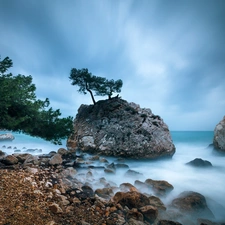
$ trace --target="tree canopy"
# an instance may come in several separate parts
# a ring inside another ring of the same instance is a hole
[[[73,83],[70,84],[79,86],[79,92],[85,94],[90,93],[93,103],[96,104],[96,102],[94,98],[93,92],[98,96],[103,96],[107,95],[109,99],[112,97],[113,93],[120,93],[123,83],[121,79],[114,81],[113,79],[109,80],[105,78],[96,76],[91,74],[88,70],[87,68],[80,69],[72,68],[71,71],[69,78],[72,82]]]
[[[12,60],[8,57],[7,57],[1,61],[0,58],[0,128],[9,130],[13,131],[22,132],[32,136],[40,137],[48,141],[50,141],[56,144],[61,144],[61,140],[70,136],[73,130],[73,117],[60,118],[61,114],[60,109],[54,110],[50,107],[50,102],[47,97],[44,101],[37,99],[35,94],[36,88],[32,81],[32,76],[25,76],[20,74],[14,77],[11,73],[5,74],[6,71],[13,65]]]

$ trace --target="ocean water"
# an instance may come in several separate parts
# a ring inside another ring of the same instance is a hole
[[[106,175],[103,170],[98,170],[92,171],[94,178],[92,180],[93,184],[93,188],[98,188],[95,185],[100,177],[105,177],[112,182],[116,183],[118,186],[122,183],[127,182],[133,184],[137,179],[144,182],[148,178],[156,180],[166,180],[174,186],[174,190],[170,193],[168,197],[162,200],[166,204],[179,195],[182,191],[195,191],[200,193],[205,196],[210,207],[217,219],[225,220],[225,155],[219,155],[209,146],[213,141],[213,131],[172,131],[171,135],[177,151],[171,159],[153,160],[131,160],[125,159],[123,163],[126,163],[130,169],[140,173],[140,177],[127,177],[124,170],[117,170],[115,175]],[[56,146],[39,138],[35,138],[22,134],[18,134],[14,133],[15,139],[11,142],[0,142],[0,149],[10,154],[14,152],[14,148],[21,149],[22,152],[30,148],[40,150],[41,148],[42,152],[35,151],[34,154],[40,154],[47,153],[51,151],[57,151],[59,147],[66,147],[66,140],[62,146]],[[186,165],[186,163],[196,158],[201,158],[210,161],[214,167],[208,168],[196,168]],[[110,163],[115,161],[117,158],[109,157],[105,157]],[[97,161],[94,165],[100,165]]]

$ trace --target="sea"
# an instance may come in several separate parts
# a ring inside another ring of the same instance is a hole
[[[168,159],[154,160],[134,160],[124,159],[124,163],[128,165],[130,169],[135,171],[140,174],[139,180],[143,182],[147,179],[160,180],[165,180],[174,186],[174,190],[163,200],[165,204],[169,203],[183,191],[192,191],[197,192],[205,196],[207,200],[207,202],[217,219],[225,220],[225,154],[219,154],[210,146],[213,141],[213,131],[171,131],[172,140],[176,148],[176,151],[172,158]],[[15,139],[10,142],[0,141],[0,149],[8,154],[16,153],[16,151],[25,152],[28,150],[32,150],[32,154],[45,154],[51,151],[56,151],[61,147],[66,148],[66,140],[64,140],[62,145],[55,145],[42,139],[33,137],[19,133],[13,133]],[[96,178],[105,177],[119,186],[122,183],[128,182],[133,184],[138,177],[126,176],[124,171],[119,171],[114,175],[108,175],[102,170],[93,173]],[[209,168],[196,168],[185,164],[196,158],[200,158],[209,161],[213,166]],[[119,159],[113,157],[104,157],[111,163]],[[0,134],[6,132],[0,131]]]

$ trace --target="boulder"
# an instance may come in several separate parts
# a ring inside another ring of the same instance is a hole
[[[172,185],[166,181],[162,180],[158,180],[146,179],[145,182],[145,184],[147,184],[149,188],[153,190],[154,194],[158,195],[159,196],[164,196],[170,192],[174,189],[173,185]]]
[[[58,165],[62,164],[62,156],[60,154],[57,154],[53,155],[50,159],[49,164],[52,165]]]
[[[214,216],[210,209],[208,208],[205,197],[199,193],[190,191],[184,191],[186,192],[182,192],[178,197],[172,201],[172,206],[177,209],[181,212],[188,216],[188,215],[193,218],[213,219],[214,219]]]
[[[132,191],[134,192],[118,192],[114,195],[113,200],[116,204],[118,203],[124,207],[126,206],[131,209],[134,208],[140,208],[144,206],[149,205],[150,202],[149,201],[148,197],[143,194],[142,194],[138,192]]]
[[[12,134],[8,133],[4,134],[0,134],[0,141],[11,141],[15,139],[15,138]]]
[[[225,152],[225,115],[222,120],[217,124],[214,130],[214,133],[213,144],[215,148],[215,149],[219,150],[223,152]]]
[[[0,161],[2,162],[2,163],[6,165],[13,165],[18,163],[18,159],[14,156],[12,155],[8,155]]]
[[[188,165],[196,167],[212,167],[212,166],[211,162],[210,162],[206,160],[204,160],[200,158],[195,158],[195,159],[185,164]]]
[[[158,209],[156,207],[149,205],[145,205],[147,206],[144,206],[139,209],[143,215],[145,220],[151,223],[153,223],[156,219],[158,215]]]
[[[145,158],[152,159],[162,157],[172,157],[175,152],[175,147],[172,141],[168,127],[160,117],[153,114],[150,109],[140,108],[140,106],[134,103],[129,103],[126,101],[119,98],[113,98],[107,100],[99,101],[94,105],[81,105],[74,121],[74,132],[68,140],[66,145],[69,149],[73,148],[92,153],[104,155],[117,156],[133,158]]]

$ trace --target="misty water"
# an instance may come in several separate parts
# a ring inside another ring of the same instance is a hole
[[[127,182],[133,184],[137,179],[143,182],[148,178],[156,180],[165,180],[174,186],[174,190],[170,193],[168,197],[162,200],[166,204],[179,195],[182,191],[195,191],[205,196],[210,207],[217,219],[225,219],[225,166],[225,154],[223,155],[218,154],[208,145],[212,144],[213,138],[213,131],[203,131],[205,132],[196,131],[192,132],[188,131],[183,132],[173,131],[171,133],[176,149],[174,156],[170,159],[154,160],[132,160],[124,159],[122,163],[124,163],[128,165],[130,169],[140,173],[138,176],[126,176],[125,173],[128,169],[117,169],[116,174],[114,175],[109,175],[105,173],[103,169],[88,169],[80,171],[81,173],[80,178],[84,183],[87,175],[81,176],[86,172],[91,170],[93,177],[86,180],[88,182],[92,184],[93,189],[98,188],[98,182],[99,178],[104,177],[118,186],[122,183]],[[37,149],[32,154],[43,154],[48,153],[51,151],[57,151],[59,147],[65,147],[66,143],[65,140],[62,146],[56,146],[39,138],[35,138],[22,134],[14,133],[15,139],[11,142],[0,142],[0,149],[8,154],[12,154],[17,148],[24,152],[28,149]],[[193,159],[198,158],[210,161],[214,167],[206,168],[194,168],[185,164]],[[109,157],[105,157],[110,163],[114,162],[118,162],[118,158]],[[103,166],[105,165],[96,160],[92,165],[99,166]],[[91,155],[85,154],[86,159]]]

